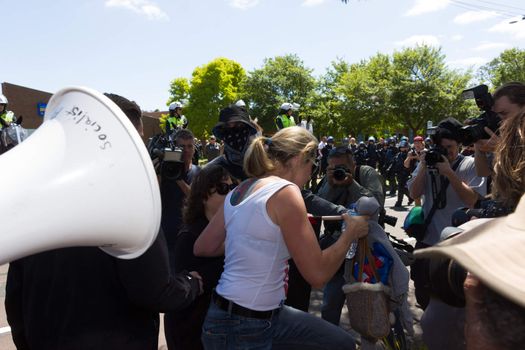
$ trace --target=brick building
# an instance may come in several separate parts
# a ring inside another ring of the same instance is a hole
[[[37,128],[42,124],[45,107],[52,95],[51,93],[30,88],[9,83],[3,81],[2,86],[2,94],[6,96],[9,102],[8,109],[14,112],[16,117],[24,116],[22,126],[31,131]],[[143,112],[144,134],[143,140],[146,141],[152,136],[160,132],[159,119],[161,114],[166,114],[169,112]]]

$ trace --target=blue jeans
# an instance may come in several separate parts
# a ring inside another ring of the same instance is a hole
[[[210,306],[203,326],[202,339],[205,349],[209,350],[218,349],[312,349],[355,349],[355,342],[352,336],[341,328],[334,326],[315,316],[283,305],[270,319],[264,320],[239,316],[227,312],[221,309],[212,302]]]
[[[323,301],[321,311],[322,318],[327,321],[337,326],[339,326],[342,309],[345,303],[345,296],[342,288],[345,283],[344,274],[342,271],[337,271],[335,275],[328,281],[323,290]]]

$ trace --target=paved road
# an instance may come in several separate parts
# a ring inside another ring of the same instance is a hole
[[[15,346],[12,342],[6,319],[4,306],[5,292],[5,284],[7,273],[8,265],[2,265],[0,268],[0,300],[1,304],[0,311],[0,349],[5,350],[14,350]],[[402,208],[392,208],[397,198],[389,197],[386,200],[385,206],[389,215],[397,216],[398,220],[396,227],[387,227],[387,230],[397,238],[406,238],[404,231],[400,228],[408,211],[409,207]],[[419,343],[420,331],[418,325],[421,314],[421,310],[415,307],[415,302],[413,296],[413,286],[411,286],[409,301],[412,306],[412,311],[415,317],[416,339],[416,343]],[[322,300],[322,292],[318,290],[314,290],[311,299],[311,312],[320,316],[320,308]],[[342,318],[341,327],[346,329],[350,329],[348,322],[347,311],[345,307]],[[162,335],[159,340],[160,347],[165,349],[165,341]],[[161,335],[163,334],[163,330],[161,330]]]

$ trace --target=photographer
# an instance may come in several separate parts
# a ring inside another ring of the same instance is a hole
[[[435,247],[421,250],[416,253],[417,257],[432,258],[432,262],[451,258],[470,274],[456,281],[448,276],[448,284],[454,283],[454,289],[465,294],[465,315],[464,334],[467,350],[486,350],[490,349],[505,350],[522,349],[525,342],[525,284],[523,280],[525,273],[525,264],[523,252],[525,245],[525,236],[523,228],[525,224],[525,198],[522,198],[515,212],[506,217],[490,220],[476,220],[466,223],[470,228],[444,241]]]
[[[431,217],[423,239],[416,243],[416,249],[432,246],[439,242],[441,231],[450,224],[451,216],[458,207],[473,207],[480,197],[486,194],[485,178],[477,177],[473,158],[459,155],[459,151],[461,140],[459,131],[462,125],[456,119],[448,118],[439,123],[436,132],[433,136],[434,147],[422,154],[420,162],[408,184],[412,198],[424,196],[423,207],[425,218]],[[425,313],[426,322],[422,324],[426,344],[431,349],[451,349],[456,347],[449,347],[462,344],[462,332],[457,330],[461,327],[461,317],[463,310],[448,306],[434,299],[430,299],[428,283],[428,263],[424,260],[417,260],[411,267],[411,277],[414,282],[416,299],[423,308],[429,307]],[[447,337],[442,336],[447,333]]]
[[[194,137],[191,131],[187,129],[180,129],[175,134],[175,147],[182,150],[182,164],[176,166],[183,167],[178,173],[176,178],[168,177],[161,173],[160,189],[162,202],[162,212],[161,225],[165,233],[170,257],[170,261],[172,264],[174,260],[173,251],[176,238],[182,223],[182,209],[185,198],[189,195],[190,185],[193,179],[198,173],[200,168],[192,163],[194,152]]]
[[[327,176],[320,181],[318,196],[333,203],[347,207],[351,204],[356,202],[361,196],[375,197],[383,209],[384,203],[383,187],[380,176],[376,170],[366,165],[356,166],[353,158],[351,149],[345,146],[333,148],[328,155]],[[322,312],[322,318],[336,325],[339,325],[341,311],[345,301],[345,297],[341,287],[345,284],[344,277],[344,263],[338,271],[326,285],[324,289]],[[329,226],[325,228],[325,235],[321,242],[322,248],[326,248],[335,242],[339,233],[339,229]]]
[[[491,110],[496,113],[502,121],[500,131],[504,130],[506,126],[513,124],[512,120],[525,113],[525,84],[518,82],[510,82],[499,87],[494,93],[493,97],[494,103]],[[487,127],[483,129],[490,135],[490,139],[484,139],[478,140],[475,144],[475,153],[476,167],[478,176],[488,176],[492,175],[492,166],[493,154],[501,140],[507,140],[499,136]]]

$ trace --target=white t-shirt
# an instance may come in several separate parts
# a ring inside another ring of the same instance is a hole
[[[457,209],[468,206],[462,201],[450,183],[446,191],[446,204],[445,208],[436,210],[427,229],[427,233],[423,242],[430,245],[434,245],[440,241],[441,231],[446,227],[452,225],[451,221],[452,215]],[[473,157],[466,156],[455,171],[460,180],[466,184],[476,192],[482,196],[486,196],[486,178],[477,176]],[[430,176],[427,169],[423,199],[423,206],[425,217],[426,218],[430,211],[433,203],[432,196],[432,184]],[[407,185],[410,190],[420,168],[421,163],[419,163]],[[439,182],[439,174],[437,178]]]
[[[216,289],[217,293],[227,299],[252,310],[265,311],[272,310],[280,306],[286,296],[288,284],[288,260],[290,256],[279,227],[272,221],[267,212],[266,206],[268,199],[285,186],[296,186],[288,181],[280,179],[265,185],[249,195],[240,203],[234,206],[230,204],[232,192],[227,195],[224,205],[224,216],[226,232],[225,247],[225,259],[224,270],[221,276]]]

